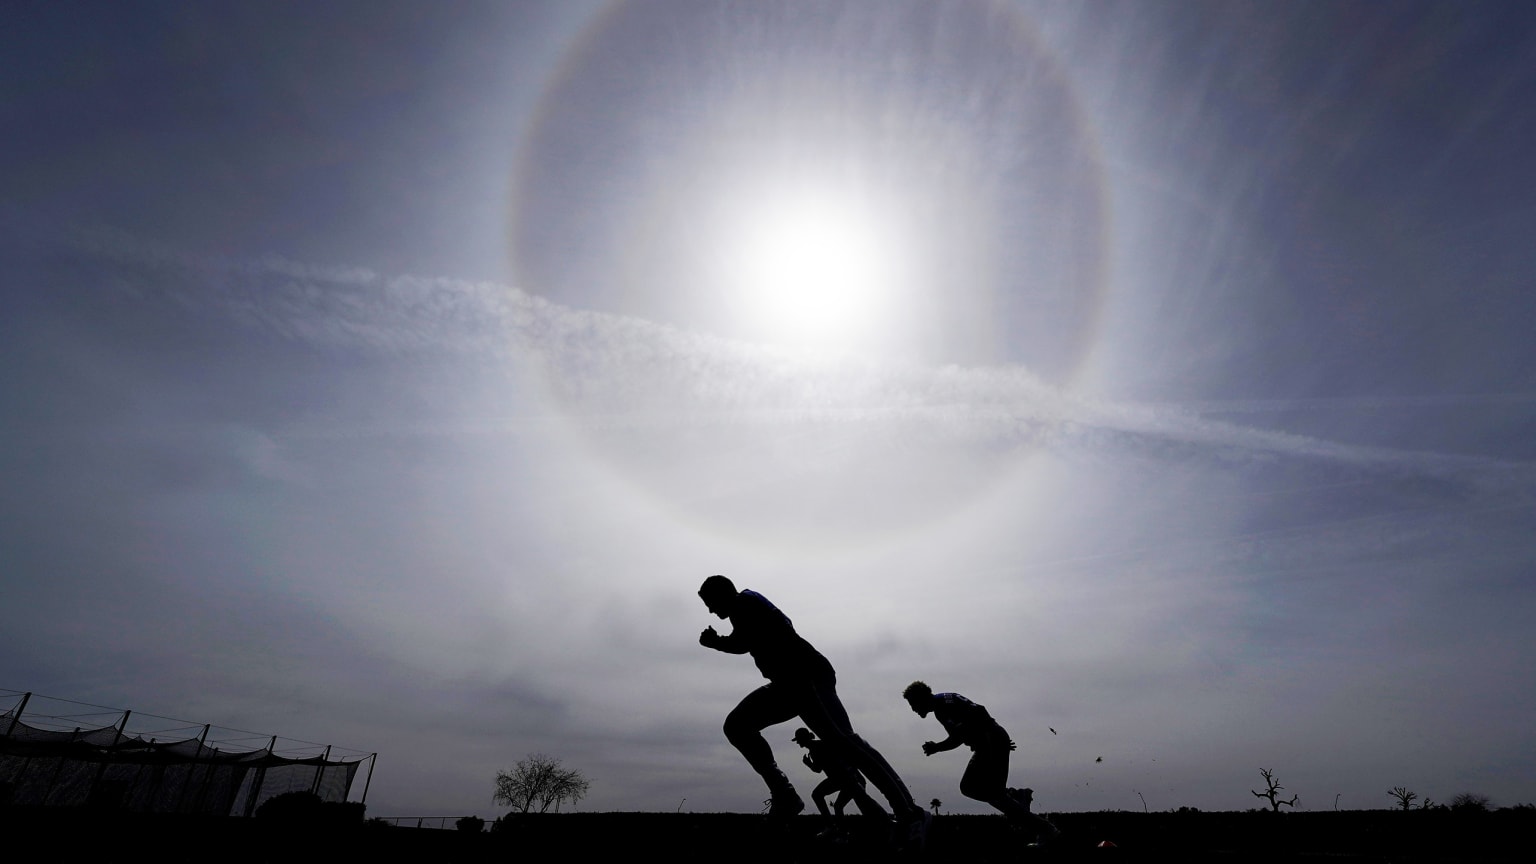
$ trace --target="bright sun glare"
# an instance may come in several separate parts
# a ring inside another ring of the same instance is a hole
[[[743,208],[738,224],[732,227],[737,253],[729,257],[734,304],[748,331],[768,340],[828,347],[864,347],[890,313],[897,273],[893,238],[874,209],[854,195],[831,188],[780,189]]]

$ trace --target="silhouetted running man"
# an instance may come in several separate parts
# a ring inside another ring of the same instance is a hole
[[[861,813],[867,816],[886,816],[885,810],[867,794],[865,779],[835,752],[828,743],[817,739],[809,729],[803,727],[797,730],[792,740],[807,751],[801,761],[814,772],[825,773],[825,778],[812,791],[812,799],[822,816],[831,817],[834,810],[837,817],[842,817],[849,801],[857,803]],[[829,812],[826,797],[833,793],[837,795]],[[829,827],[823,834],[832,835],[837,833],[836,827]]]
[[[902,694],[917,716],[926,717],[931,711],[949,734],[943,742],[923,742],[922,749],[925,755],[952,750],[964,744],[972,748],[973,754],[961,779],[960,790],[965,796],[986,803],[1035,832],[1043,840],[1054,839],[1059,832],[1050,822],[1031,813],[1033,791],[1027,788],[1019,789],[1006,787],[1009,768],[1009,753],[1017,747],[1004,728],[994,720],[985,708],[956,693],[935,693],[923,681],[913,681]]]
[[[760,593],[737,589],[729,579],[717,574],[705,580],[698,593],[712,614],[732,621],[733,631],[723,637],[710,626],[701,633],[699,642],[706,647],[732,654],[750,653],[768,683],[748,694],[728,715],[723,726],[726,736],[767,783],[772,797],[769,814],[790,817],[804,810],[804,803],[779,767],[760,730],[798,717],[849,764],[867,777],[888,801],[902,830],[900,843],[910,847],[923,845],[931,816],[915,804],[907,788],[885,759],[852,729],[850,719],[837,694],[835,672],[829,661],[795,631],[791,621]]]

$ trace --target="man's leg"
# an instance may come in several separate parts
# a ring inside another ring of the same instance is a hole
[[[879,752],[853,731],[849,717],[836,692],[834,680],[806,683],[804,691],[804,702],[800,707],[800,717],[813,732],[836,748],[846,761],[871,781],[887,800],[895,816],[902,818],[926,812],[916,805],[904,782]]]
[[[1049,821],[1031,812],[1032,791],[1019,789],[1017,795],[1006,787],[1010,751],[1003,746],[975,751],[961,780],[961,792],[968,797],[987,803],[1013,820],[1015,824],[1030,831],[1042,842],[1054,839],[1060,832]]]
[[[883,817],[888,815],[884,809],[868,794],[863,777],[851,769],[842,769],[838,774],[834,775],[840,784],[846,798],[853,801],[859,807],[860,813],[866,816],[878,816]]]
[[[828,778],[821,781],[812,792],[813,801],[819,812],[824,817],[829,817],[831,813],[826,802],[826,797],[831,794],[840,792],[834,779]],[[838,815],[841,815],[841,806],[836,805]],[[837,801],[842,801],[840,793]]]
[[[793,815],[803,809],[804,805],[793,786],[777,765],[770,746],[761,734],[761,729],[791,720],[797,714],[792,700],[770,682],[747,695],[728,715],[724,724],[724,731],[727,738],[743,755],[751,766],[765,780],[773,800],[772,810],[778,815]]]
[[[985,748],[974,752],[961,779],[960,791],[967,797],[987,803],[1010,817],[1021,818],[1029,814],[1029,810],[1007,793],[1006,782],[1008,773],[1009,753],[1006,748]]]

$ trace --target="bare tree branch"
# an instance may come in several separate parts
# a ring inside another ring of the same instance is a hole
[[[1253,795],[1268,800],[1274,812],[1279,812],[1281,806],[1294,806],[1299,796],[1293,795],[1290,800],[1279,799],[1279,793],[1283,788],[1274,777],[1273,769],[1260,769],[1261,773],[1267,784],[1267,790],[1263,792],[1251,790]]]
[[[557,813],[564,802],[576,803],[587,794],[590,783],[578,770],[563,768],[559,759],[542,754],[530,754],[510,770],[498,771],[493,802],[508,806],[521,813],[528,813],[537,805],[537,812],[546,813],[553,807]]]

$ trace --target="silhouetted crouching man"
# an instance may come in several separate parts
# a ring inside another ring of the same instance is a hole
[[[1004,728],[993,719],[985,708],[956,693],[935,693],[923,681],[913,681],[902,694],[917,716],[926,717],[931,711],[949,734],[943,742],[923,742],[922,749],[925,755],[952,750],[964,744],[974,751],[961,780],[960,791],[967,797],[984,802],[1037,833],[1041,839],[1054,839],[1058,830],[1046,820],[1031,813],[1033,792],[1030,788],[1014,789],[1006,786],[1009,768],[1009,753],[1017,748]]]
[[[803,727],[797,730],[792,740],[807,751],[801,761],[812,771],[825,774],[826,778],[819,783],[812,792],[812,799],[822,816],[829,818],[834,810],[837,817],[842,817],[847,804],[851,801],[856,802],[861,813],[867,816],[886,816],[885,811],[868,795],[864,778],[841,758],[828,743],[817,739],[809,729]],[[829,812],[826,797],[834,793],[836,797]],[[836,835],[837,829],[830,826],[823,835]]]
[[[926,827],[931,817],[915,804],[907,788],[885,759],[852,729],[850,719],[837,694],[835,672],[827,659],[795,632],[791,621],[762,595],[750,590],[738,591],[728,578],[716,574],[705,580],[698,594],[713,615],[732,621],[732,633],[722,636],[709,626],[699,635],[701,645],[731,654],[749,653],[768,683],[748,694],[726,717],[724,733],[768,785],[772,798],[770,814],[789,817],[802,811],[805,804],[778,766],[760,730],[798,717],[843,760],[865,775],[885,797],[904,833],[902,844],[921,847],[926,838]]]

